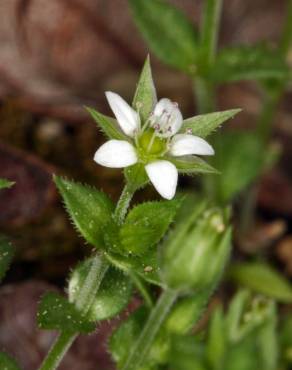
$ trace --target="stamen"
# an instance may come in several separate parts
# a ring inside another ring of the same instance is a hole
[[[186,134],[192,134],[192,129],[191,128],[187,128],[186,130]]]

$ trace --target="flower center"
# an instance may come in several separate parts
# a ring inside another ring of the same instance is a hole
[[[143,150],[144,154],[154,155],[158,155],[164,153],[166,149],[167,145],[167,141],[157,136],[155,130],[153,129],[149,129],[143,133],[140,137],[138,141],[140,148]]]

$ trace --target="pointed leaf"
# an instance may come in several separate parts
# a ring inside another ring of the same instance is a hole
[[[54,180],[64,200],[65,205],[69,214],[77,229],[88,242],[98,248],[103,248],[103,231],[106,224],[111,221],[111,216],[113,209],[113,205],[109,198],[103,193],[94,188],[61,178],[55,175]]]
[[[181,11],[163,0],[153,0],[149,1],[141,0],[129,0],[136,24],[142,34],[155,54],[165,63],[187,72],[191,72],[194,68],[197,51],[197,43],[198,45],[197,35],[194,26]]]
[[[242,110],[240,109],[232,109],[224,111],[205,114],[192,117],[187,119],[183,121],[183,125],[180,131],[182,133],[188,130],[191,130],[193,135],[198,136],[204,138],[211,134],[215,130],[223,123],[233,117]]]
[[[240,46],[222,49],[218,54],[217,59],[215,64],[210,72],[210,78],[217,83],[242,80],[257,80],[278,79],[282,80],[288,77],[289,69],[281,55],[281,54],[263,45],[255,45],[251,46]]]
[[[0,352],[0,369],[3,370],[20,370],[20,368],[17,364],[16,361],[5,353],[4,352]]]
[[[0,281],[2,280],[6,273],[12,260],[14,255],[14,251],[12,247],[10,242],[8,241],[6,237],[0,235]]]
[[[110,318],[118,314],[128,303],[131,296],[132,288],[132,284],[128,276],[121,271],[111,267],[106,273],[101,283],[100,287],[92,304],[86,316],[88,320],[94,322]],[[78,295],[80,288],[83,284],[88,273],[90,266],[91,258],[79,264],[72,274],[69,283],[69,298],[72,303]]]
[[[10,181],[6,179],[0,178],[0,189],[9,188],[14,185],[14,182]]]
[[[91,322],[88,322],[86,318],[82,316],[80,312],[75,308],[74,304],[70,303],[66,298],[54,292],[49,292],[43,296],[40,303],[38,312],[37,316],[38,324],[41,329],[54,330],[78,332],[88,333],[95,330],[95,324]]]
[[[152,75],[150,61],[149,56],[148,56],[145,63],[138,83],[134,97],[133,102],[133,107],[140,115],[142,122],[146,122],[151,113],[152,112],[157,101],[156,91],[153,80]]]
[[[86,109],[101,129],[104,134],[110,139],[123,140],[129,140],[128,136],[123,133],[119,127],[118,123],[117,123],[116,119],[104,115],[100,113],[92,108],[88,107],[86,107]]]
[[[142,256],[125,256],[115,253],[107,253],[106,255],[108,259],[113,265],[122,270],[130,273],[132,270],[145,280],[150,283],[156,285],[163,286],[158,273],[159,272],[158,261],[158,253],[155,247],[146,253]]]
[[[232,280],[257,292],[277,300],[280,302],[288,303],[292,303],[292,287],[290,283],[276,270],[267,264],[259,263],[238,263],[231,266],[228,274]]]
[[[130,211],[123,225],[120,230],[120,239],[125,251],[131,254],[140,255],[145,253],[161,239],[167,230],[181,204],[181,200],[176,199],[171,201],[150,202],[138,205]]]
[[[180,173],[189,175],[193,175],[201,173],[205,173],[218,174],[220,173],[213,167],[207,163],[207,162],[200,158],[195,156],[188,156],[182,157],[184,156],[180,157],[168,157],[168,160],[172,162],[176,167]]]

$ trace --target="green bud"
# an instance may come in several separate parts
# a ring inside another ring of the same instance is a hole
[[[180,222],[162,247],[162,278],[169,287],[180,291],[199,290],[214,287],[218,282],[230,253],[231,247],[231,228],[226,225],[226,216],[223,210],[216,208],[204,210],[205,208],[202,201],[185,220]]]

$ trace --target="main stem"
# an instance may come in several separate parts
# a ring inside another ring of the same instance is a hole
[[[130,352],[129,356],[122,370],[133,370],[139,368],[144,362],[151,346],[167,314],[170,310],[174,303],[178,295],[176,291],[168,289],[161,294],[146,323],[138,339],[135,344],[132,348]]]
[[[84,315],[87,313],[94,299],[109,265],[108,261],[101,255],[96,254],[92,260],[91,267],[82,287],[74,303],[76,308]],[[59,335],[44,360],[39,370],[55,370],[59,365],[65,355],[76,338],[77,334],[72,332],[64,331],[59,334]],[[117,205],[114,216],[119,223],[122,223],[124,219],[134,192],[126,185],[122,193]]]

